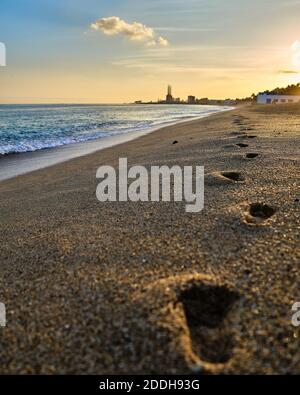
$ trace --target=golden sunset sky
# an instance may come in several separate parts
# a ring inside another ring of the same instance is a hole
[[[7,52],[7,67],[0,67],[0,103],[117,103],[164,98],[168,84],[172,84],[174,96],[184,98],[192,94],[198,97],[223,98],[245,97],[257,92],[300,81],[300,1],[294,0],[183,0],[32,0],[1,0],[0,29],[0,41],[6,44]]]

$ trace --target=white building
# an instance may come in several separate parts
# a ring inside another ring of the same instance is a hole
[[[294,103],[299,103],[300,101],[300,96],[286,95],[275,95],[263,93],[264,94],[259,94],[257,97],[257,103],[260,104],[275,104]]]

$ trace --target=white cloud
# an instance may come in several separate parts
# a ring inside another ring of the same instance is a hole
[[[292,61],[293,65],[299,69],[300,69],[300,40],[299,42],[298,40],[293,43],[291,48],[292,48],[293,55],[292,56]]]
[[[154,39],[150,41],[146,42],[146,46],[149,47],[157,47],[155,46],[167,47],[169,44],[168,40],[160,36],[156,39]]]
[[[157,41],[158,44],[162,46],[168,46],[169,44],[168,40],[162,37],[159,37]]]
[[[131,24],[127,22],[116,16],[104,18],[99,19],[95,22],[90,25],[91,29],[95,30],[100,31],[107,35],[122,35],[133,41],[143,42],[147,47],[151,47],[160,46],[165,47],[169,45],[168,40],[163,37],[157,35],[153,29],[139,22],[135,22]]]

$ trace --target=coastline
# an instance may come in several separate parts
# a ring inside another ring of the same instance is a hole
[[[0,344],[1,374],[8,374],[168,374],[300,374],[299,329],[291,325],[292,304],[300,300],[299,251],[299,128],[300,106],[246,106],[212,116],[167,127],[126,143],[0,182],[1,249],[0,254],[0,301],[6,304],[8,326],[1,329]],[[131,202],[99,203],[95,196],[97,184],[96,169],[103,164],[117,166],[119,157],[128,157],[129,165],[204,165],[206,174],[205,195],[205,209],[199,214],[186,214],[182,203],[135,203]],[[224,171],[241,177],[237,180],[224,178]],[[267,209],[265,219],[257,206],[257,202]]]
[[[200,116],[187,118],[174,122],[166,122],[154,127],[142,130],[129,132],[112,136],[104,137],[97,139],[84,142],[65,145],[52,148],[43,149],[30,152],[9,154],[8,155],[0,156],[0,182],[15,177],[34,171],[52,166],[64,162],[118,145],[126,143],[148,134],[165,128],[171,126],[200,119],[231,110],[234,108],[229,107],[221,110]]]

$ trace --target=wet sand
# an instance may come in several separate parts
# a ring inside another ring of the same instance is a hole
[[[291,325],[293,303],[300,302],[299,195],[299,175],[300,107],[295,105],[244,107],[204,119],[167,127],[130,142],[15,178],[0,183],[1,250],[0,255],[0,301],[7,305],[7,327],[0,329],[0,373],[119,374],[136,373],[271,374],[300,373],[299,330]],[[117,166],[119,157],[128,157],[129,165],[204,165],[206,174],[205,209],[198,215],[185,213],[185,203],[99,203],[96,198],[96,170],[101,164]]]

